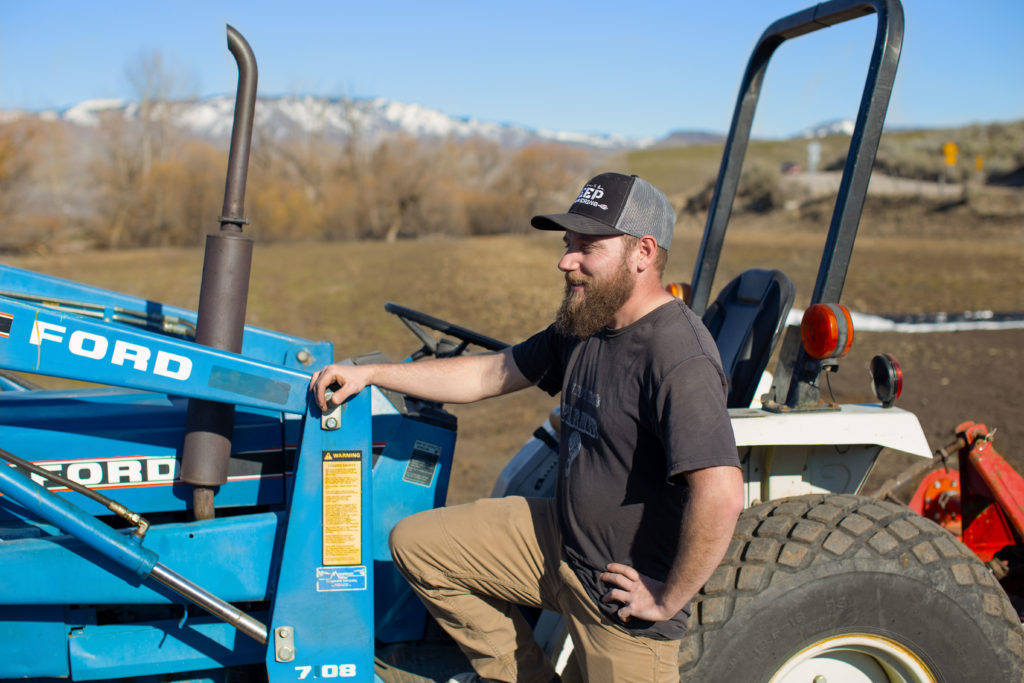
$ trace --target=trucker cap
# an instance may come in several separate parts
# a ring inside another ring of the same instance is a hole
[[[532,227],[544,230],[569,230],[588,235],[607,235],[626,234],[638,237],[652,235],[660,247],[668,250],[671,244],[676,217],[671,205],[664,193],[637,176],[614,173],[603,173],[591,179],[581,190],[567,213],[534,216],[531,220]]]

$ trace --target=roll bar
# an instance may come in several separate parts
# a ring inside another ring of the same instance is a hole
[[[847,21],[873,14],[877,15],[877,30],[864,88],[812,297],[811,303],[838,303],[842,292],[901,52],[904,27],[903,10],[899,0],[835,0],[819,4],[776,21],[763,32],[752,53],[743,76],[692,279],[693,291],[691,308],[700,316],[707,306],[741,172],[764,76],[769,62],[776,49],[787,40]],[[793,384],[777,401],[793,408],[817,400],[816,381],[822,366],[798,349],[795,357],[780,362],[781,377],[776,372],[776,385],[782,390],[791,373]]]

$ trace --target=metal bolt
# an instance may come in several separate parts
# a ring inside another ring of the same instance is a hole
[[[817,675],[813,678],[812,683],[827,683],[827,677],[821,674]]]
[[[297,352],[296,357],[299,362],[304,365],[308,364],[312,358],[311,354],[306,349],[302,349]]]
[[[327,427],[329,429],[337,429],[339,425],[338,419],[335,417],[328,417],[326,421]]]
[[[289,662],[293,660],[295,656],[295,652],[293,638],[293,631],[291,627],[287,626],[280,626],[275,629],[275,655],[278,662]]]

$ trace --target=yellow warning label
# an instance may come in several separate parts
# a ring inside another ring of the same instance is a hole
[[[324,566],[361,565],[362,519],[361,499],[362,487],[362,454],[358,451],[323,451],[323,562]]]

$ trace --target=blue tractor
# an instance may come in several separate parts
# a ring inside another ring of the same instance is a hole
[[[207,239],[199,311],[195,312],[10,267],[0,267],[0,364],[5,369],[0,397],[0,430],[5,436],[1,454],[13,467],[0,467],[0,564],[6,577],[0,584],[0,677],[89,680],[315,679],[374,680],[374,644],[422,638],[426,613],[394,569],[386,546],[387,531],[403,515],[445,503],[457,422],[443,407],[372,390],[325,416],[307,399],[309,369],[334,361],[332,345],[243,325],[253,242],[240,230],[256,89],[256,62],[245,39],[229,26],[227,42],[239,65],[239,83],[221,229]],[[469,343],[500,349],[501,343],[395,306],[426,337],[421,324],[438,326],[463,344],[429,349],[440,354],[461,352]],[[40,391],[17,372],[59,376],[105,387]]]
[[[197,312],[0,265],[0,459],[0,542],[0,679],[188,681],[266,680],[441,681],[467,664],[431,627],[425,611],[393,566],[387,546],[388,531],[404,516],[445,503],[456,437],[456,420],[443,406],[372,387],[325,415],[307,395],[310,371],[335,360],[332,345],[244,325],[252,242],[243,232],[243,202],[256,92],[256,61],[244,38],[228,27],[228,45],[240,69],[221,228],[208,238]],[[794,292],[788,277],[770,268],[745,272],[708,303],[765,66],[780,43],[831,24],[874,14],[880,28],[812,303],[830,331],[841,328],[831,346],[848,347],[848,317],[838,303],[901,47],[903,14],[898,0],[835,0],[781,19],[762,35],[744,78],[693,280],[692,305],[716,336],[731,383],[730,404],[749,500],[726,560],[696,599],[681,662],[691,680],[852,680],[1010,680],[1024,659],[1020,622],[989,570],[942,528],[898,505],[862,496],[864,477],[883,446],[930,458],[917,418],[891,405],[902,377],[884,358],[875,375],[881,405],[839,406],[820,399],[820,377],[836,363],[837,350],[809,353],[795,327],[782,334]],[[551,495],[558,413],[509,462],[493,493]],[[388,304],[424,344],[410,359],[504,348],[502,342],[407,308]],[[572,653],[557,615],[535,614],[536,633],[562,668]],[[41,391],[18,373],[65,377],[103,387]],[[780,339],[775,376],[763,373]]]

